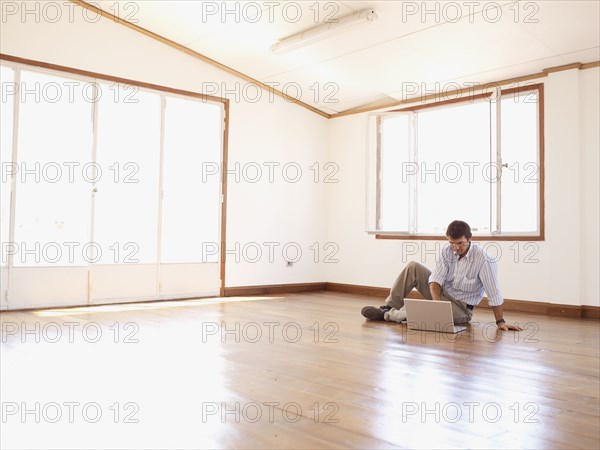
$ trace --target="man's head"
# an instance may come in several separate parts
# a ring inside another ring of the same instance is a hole
[[[446,236],[455,253],[462,257],[466,254],[469,248],[472,235],[470,226],[464,221],[455,220],[449,224],[446,232]]]
[[[446,232],[446,236],[450,239],[456,240],[462,237],[469,239],[471,239],[472,235],[471,228],[466,222],[458,220],[454,220],[456,221],[451,222],[448,227]]]

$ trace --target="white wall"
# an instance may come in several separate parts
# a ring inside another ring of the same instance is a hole
[[[64,7],[61,19],[54,23],[30,13],[23,21],[20,14],[8,16],[0,28],[0,51],[5,54],[202,93],[208,82],[212,93],[216,82],[219,93],[232,92],[225,97],[230,98],[229,169],[248,175],[236,182],[235,172],[228,178],[227,249],[233,251],[227,257],[226,274],[227,286],[257,285],[325,281],[321,263],[315,264],[309,247],[316,241],[324,245],[325,229],[320,223],[326,209],[321,183],[315,183],[309,167],[317,161],[322,168],[327,154],[328,120],[278,97],[271,97],[263,90],[257,102],[257,91],[252,88],[246,89],[245,82],[201,61],[107,19],[103,18],[96,22],[85,20],[80,8],[75,6],[70,18],[66,2],[54,2]],[[286,268],[282,255],[283,246],[291,243],[288,256],[295,257],[294,247],[302,249],[302,256],[293,268]],[[302,177],[295,183],[286,181],[281,168],[290,163],[287,180],[295,178],[294,168],[301,167]],[[269,179],[268,166],[263,163],[275,164],[272,184]],[[257,165],[263,169],[261,177],[255,182],[257,172],[251,170]],[[262,250],[262,256],[257,260],[256,248]],[[274,249],[274,258],[270,259],[269,246]],[[235,94],[236,89],[248,96]]]
[[[599,191],[598,187],[599,117],[598,68],[581,71],[575,70],[554,73],[543,79],[545,86],[545,164],[546,240],[542,242],[492,242],[490,250],[500,248],[499,268],[502,291],[505,298],[577,305],[582,304],[600,306],[598,282],[599,265],[598,220]],[[338,185],[328,186],[328,236],[340,245],[340,263],[328,266],[326,277],[330,282],[389,287],[408,260],[415,260],[434,268],[437,241],[377,240],[365,233],[365,171],[366,113],[333,119],[330,130],[330,159],[337,161],[343,174]]]
[[[600,302],[600,279],[598,263],[600,244],[600,202],[598,197],[600,190],[599,176],[600,160],[600,133],[599,129],[600,119],[600,69],[579,71],[579,82],[580,86],[579,95],[580,139],[581,152],[580,167],[581,216],[580,229],[573,232],[581,235],[580,247],[581,251],[581,304],[598,306]]]
[[[389,287],[407,260],[417,260],[433,267],[435,253],[441,242],[421,241],[377,240],[365,233],[365,162],[366,118],[364,114],[328,120],[279,98],[270,99],[264,92],[261,101],[255,103],[227,95],[231,100],[229,160],[230,168],[250,171],[258,165],[263,168],[262,176],[255,184],[229,175],[227,228],[228,250],[247,248],[247,257],[254,258],[257,246],[263,253],[258,263],[236,260],[235,252],[227,256],[227,286],[236,286],[325,281],[363,285]],[[502,242],[499,267],[505,298],[568,304],[600,305],[598,282],[598,209],[599,199],[598,178],[599,68],[555,73],[545,79],[546,145],[546,240],[526,249],[522,243]],[[199,92],[203,91],[203,83],[217,83],[230,90],[245,83],[213,67],[106,19],[94,23],[86,22],[77,14],[71,23],[66,12],[58,23],[36,22],[32,15],[25,22],[15,15],[0,27],[0,51],[7,54]],[[302,256],[293,268],[285,268],[280,249],[287,243],[302,250]],[[286,162],[302,169],[302,177],[295,183],[286,181],[281,170]],[[338,165],[337,183],[323,183],[323,166],[328,160]],[[325,245],[331,241],[339,247],[332,263],[324,264]],[[271,183],[265,163],[277,164]],[[319,181],[313,181],[315,161],[320,166]],[[276,247],[272,264],[266,242]],[[320,249],[316,264],[315,259],[314,242]],[[536,262],[526,262],[526,255],[531,255]]]

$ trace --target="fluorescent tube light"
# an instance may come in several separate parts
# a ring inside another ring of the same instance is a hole
[[[346,31],[360,24],[374,21],[377,17],[374,10],[370,9],[367,9],[342,17],[333,22],[325,23],[293,35],[283,39],[274,44],[270,49],[275,54],[283,54],[297,49],[329,38]]]

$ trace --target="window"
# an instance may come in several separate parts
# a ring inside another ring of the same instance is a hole
[[[97,115],[95,165],[101,171],[94,182],[94,219],[93,240],[102,251],[98,253],[96,262],[100,264],[128,264],[131,260],[143,263],[156,263],[158,255],[158,226],[161,123],[161,95],[157,92],[133,89],[125,90],[126,86],[99,82],[98,87]],[[131,101],[125,101],[125,93],[132,96]]]
[[[369,119],[368,192],[367,222],[368,232],[380,235],[408,237],[439,237],[444,236],[447,224],[456,219],[464,220],[471,225],[474,235],[489,238],[511,238],[522,236],[532,239],[543,239],[543,86],[539,84],[502,91],[500,97],[489,94],[473,95],[465,98],[415,107],[393,112],[373,114]]]
[[[13,257],[13,266],[56,266],[83,265],[86,257],[82,251],[69,251],[70,242],[85,243],[89,240],[89,225],[90,215],[88,183],[82,177],[68,176],[65,169],[82,167],[89,161],[93,141],[92,137],[91,104],[84,100],[83,84],[70,79],[29,70],[20,70],[20,96],[13,95],[13,101],[19,101],[17,153],[16,166],[12,171],[16,179]],[[61,95],[67,83],[71,83],[71,95]]]
[[[220,160],[222,142],[221,117],[219,106],[189,100],[177,97],[166,97],[163,184],[165,185],[162,214],[162,234],[161,261],[166,263],[219,262],[219,254],[215,251],[207,251],[205,246],[211,243],[216,245],[219,241],[220,224],[220,187],[217,176],[206,177],[202,170],[206,165]]]

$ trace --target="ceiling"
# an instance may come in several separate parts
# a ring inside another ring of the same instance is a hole
[[[207,1],[106,1],[94,2],[106,11],[214,60],[259,82],[266,83],[327,114],[334,114],[365,106],[384,104],[412,96],[427,94],[538,73],[545,69],[573,63],[587,63],[600,61],[600,1],[456,1],[452,2],[394,1]],[[368,8],[375,10],[377,19],[280,56],[272,53],[269,48],[281,39],[320,24]],[[247,79],[236,88],[243,89]],[[237,87],[222,86],[223,90]],[[224,91],[213,94],[224,96]]]

